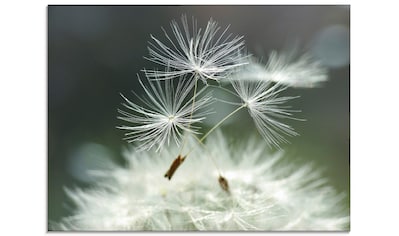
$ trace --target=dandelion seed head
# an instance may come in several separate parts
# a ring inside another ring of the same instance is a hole
[[[147,59],[161,66],[166,66],[172,69],[170,71],[154,70],[144,70],[147,75],[153,79],[173,79],[182,76],[188,76],[194,80],[201,79],[205,84],[208,79],[218,81],[226,78],[233,69],[246,64],[245,56],[240,52],[244,46],[243,37],[235,37],[233,38],[231,34],[227,34],[228,26],[223,32],[214,20],[210,19],[204,30],[201,28],[198,29],[196,20],[192,19],[192,27],[190,27],[186,17],[184,14],[181,19],[181,26],[175,21],[171,22],[172,35],[169,34],[163,29],[166,38],[165,43],[151,35],[152,40],[148,48],[149,52],[149,57]]]
[[[327,69],[322,66],[321,62],[315,59],[308,52],[301,55],[298,53],[297,49],[293,49],[290,51],[284,51],[279,53],[276,51],[272,51],[269,56],[267,63],[264,66],[260,61],[253,57],[248,60],[248,64],[236,71],[231,77],[234,80],[265,81],[270,81],[291,87],[311,88],[320,86],[324,82],[328,80]]]
[[[176,116],[174,115],[169,115],[168,118],[168,120],[170,123],[174,123],[176,120]]]
[[[274,51],[270,53],[269,59],[267,64],[266,69],[270,75],[271,80],[284,84],[288,86],[297,87],[312,87],[319,86],[323,82],[324,82],[328,79],[326,67],[325,69],[320,62],[316,60],[308,53],[299,56],[295,50],[289,53],[278,53]]]
[[[310,164],[300,166],[286,161],[283,152],[271,153],[266,150],[264,143],[253,138],[231,146],[221,132],[217,132],[214,136],[210,136],[207,142],[207,152],[200,148],[192,153],[189,160],[176,173],[176,175],[170,182],[162,177],[163,171],[175,157],[178,148],[174,146],[161,152],[162,156],[154,152],[138,153],[127,149],[124,154],[128,163],[127,167],[116,167],[110,171],[90,171],[91,175],[97,179],[95,186],[85,189],[66,189],[67,194],[76,206],[72,215],[53,225],[53,229],[66,230],[189,230],[283,230],[347,230],[349,222],[348,210],[345,206],[346,195],[335,190],[314,166]],[[223,166],[223,175],[229,182],[230,195],[220,188],[218,181],[218,172],[209,169],[207,154],[217,157],[216,161]],[[197,145],[194,140],[189,140],[189,145]]]
[[[236,92],[243,102],[243,106],[247,107],[250,116],[252,117],[257,128],[260,133],[270,146],[274,146],[279,148],[281,143],[288,143],[288,140],[282,135],[290,136],[294,136],[298,135],[291,126],[282,123],[279,119],[292,119],[301,120],[292,116],[292,113],[299,112],[283,104],[297,97],[282,97],[278,95],[288,87],[278,84],[274,84],[270,81],[266,81],[232,80],[231,83]]]
[[[136,95],[137,99],[143,103],[143,107],[131,101],[122,95],[125,101],[123,105],[128,111],[120,109],[118,111],[122,116],[117,117],[129,124],[120,126],[117,128],[127,131],[125,139],[129,142],[139,142],[138,150],[148,150],[154,147],[159,151],[173,139],[178,145],[183,131],[194,133],[198,133],[198,127],[194,124],[202,122],[210,111],[207,107],[212,103],[211,93],[205,94],[203,89],[197,92],[195,96],[189,96],[194,84],[181,77],[176,83],[171,80],[165,81],[154,80],[154,81],[147,80],[145,84],[141,79],[140,83],[145,93],[145,96]],[[196,102],[192,105],[194,98]],[[174,87],[175,83],[178,86]]]

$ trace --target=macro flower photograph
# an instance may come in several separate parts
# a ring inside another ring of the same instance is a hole
[[[56,232],[149,231],[165,232],[186,231],[252,231],[256,232],[275,231],[319,231],[348,232],[350,228],[350,5],[123,5],[49,5],[47,9],[48,19],[48,124],[47,230]]]

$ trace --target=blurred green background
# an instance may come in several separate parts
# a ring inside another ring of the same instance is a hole
[[[307,122],[289,122],[301,136],[289,138],[291,144],[282,146],[294,161],[307,162],[311,161],[324,170],[325,175],[338,190],[349,193],[350,134],[349,125],[350,62],[349,61],[350,6],[48,6],[48,217],[49,221],[57,221],[71,213],[71,205],[64,192],[63,187],[90,186],[92,180],[84,173],[87,168],[103,168],[111,160],[123,164],[121,149],[127,145],[123,140],[123,132],[115,128],[122,123],[117,118],[117,109],[122,101],[118,93],[126,94],[132,99],[131,90],[140,90],[136,75],[143,68],[153,68],[154,65],[142,58],[148,55],[147,46],[151,34],[164,39],[161,27],[169,31],[169,22],[173,19],[180,21],[181,15],[194,16],[198,21],[198,26],[204,26],[211,16],[223,28],[230,25],[229,32],[235,35],[243,35],[249,52],[265,59],[271,50],[282,50],[294,42],[299,42],[301,48],[309,51],[329,69],[329,80],[321,88],[307,89],[289,89],[286,93],[290,95],[300,95],[300,98],[289,103],[294,107],[303,111],[297,116],[306,118]],[[239,117],[224,126],[224,130],[239,138],[242,132],[257,133],[248,114],[242,113]],[[237,120],[244,129],[237,129]]]

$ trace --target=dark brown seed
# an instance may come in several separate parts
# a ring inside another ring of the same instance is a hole
[[[174,160],[169,169],[165,174],[164,177],[169,179],[170,180],[177,169],[183,162],[185,160],[186,156],[183,157],[179,154],[177,158]]]
[[[230,193],[229,188],[228,181],[222,176],[220,174],[218,180],[220,185],[222,189],[228,193]]]

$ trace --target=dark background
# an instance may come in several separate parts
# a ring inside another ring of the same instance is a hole
[[[349,94],[350,84],[349,49],[350,11],[349,6],[48,6],[48,220],[56,221],[70,213],[70,205],[62,187],[90,186],[91,180],[84,172],[85,169],[106,166],[108,158],[123,165],[120,149],[127,144],[122,140],[123,132],[115,128],[121,123],[117,118],[117,109],[122,101],[118,93],[129,94],[129,91],[139,89],[136,75],[143,68],[151,68],[155,66],[142,58],[148,55],[147,46],[151,34],[164,41],[161,26],[170,32],[169,22],[174,19],[179,22],[182,14],[198,19],[198,26],[204,27],[211,16],[223,28],[230,24],[229,32],[235,35],[243,35],[249,52],[265,59],[271,50],[280,50],[295,42],[321,60],[324,65],[329,68],[329,81],[319,88],[309,89],[288,89],[287,94],[302,96],[289,104],[303,111],[299,116],[306,118],[307,122],[291,122],[301,136],[290,138],[291,144],[282,146],[294,161],[312,162],[324,170],[324,174],[338,190],[347,192],[349,197]],[[256,132],[252,121],[244,114],[240,120],[243,128],[237,129],[237,125],[227,125],[223,128],[233,133]]]

